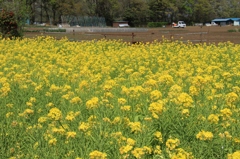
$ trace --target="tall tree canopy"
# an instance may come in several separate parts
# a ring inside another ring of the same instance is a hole
[[[31,23],[38,22],[51,22],[55,24],[61,23],[61,16],[65,15],[78,16],[97,16],[106,18],[107,25],[111,25],[113,21],[123,20],[127,20],[131,26],[138,26],[146,24],[148,22],[168,22],[170,23],[174,21],[183,20],[188,23],[197,22],[208,22],[215,18],[240,17],[240,4],[239,0],[0,0],[0,9],[10,9],[18,15],[22,17],[28,17]]]

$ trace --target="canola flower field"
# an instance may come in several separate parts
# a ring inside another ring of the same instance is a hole
[[[229,42],[209,45],[165,41],[134,45],[117,40],[107,40],[76,42],[71,42],[66,39],[59,40],[49,37],[40,37],[33,39],[11,40],[0,40],[0,49],[0,154],[1,158],[17,159],[21,158],[30,159],[148,159],[240,159],[240,152],[240,45]]]

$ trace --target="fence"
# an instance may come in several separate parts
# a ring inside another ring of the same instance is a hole
[[[106,22],[104,17],[95,17],[91,16],[93,17],[87,16],[62,16],[62,21],[63,23],[67,23],[71,26],[82,26],[87,27],[91,26],[98,27],[104,27],[106,26]]]
[[[73,27],[65,28],[66,32],[61,34],[64,36],[69,35],[71,39],[78,41],[84,40],[99,39],[105,38],[108,39],[120,39],[124,41],[130,42],[134,41],[141,42],[152,42],[156,40],[162,42],[163,38],[171,41],[180,41],[186,43],[190,42],[197,43],[216,43],[228,41],[231,41],[235,43],[239,43],[239,33],[229,33],[228,30],[232,28],[235,29],[235,27],[197,27],[193,26],[184,29],[167,27],[167,28],[129,28],[122,28],[100,27]],[[132,33],[134,33],[134,38],[133,40]]]
[[[116,29],[114,33],[114,29],[110,31],[108,30],[93,30],[95,31],[85,28],[78,28],[70,29],[66,28],[68,33],[72,32],[72,36],[73,34],[75,38],[80,38],[80,35],[82,39],[83,38],[87,36],[91,37],[95,37],[109,39],[123,39],[124,41],[128,41],[133,43],[138,42],[150,42],[156,40],[160,40],[167,39],[173,42],[174,41],[180,41],[185,43],[189,42],[196,43],[208,42],[208,32],[183,32],[181,33],[172,31],[167,31],[161,32],[157,34],[153,33],[150,33],[146,30],[136,31],[138,30],[130,30],[134,32],[130,32],[126,31],[124,32],[120,32]]]
[[[178,37],[177,39],[181,39],[181,41],[186,42],[195,42],[193,43],[198,42],[207,42],[207,38],[208,37],[204,36],[208,34],[208,32],[191,32],[193,33],[178,34],[171,35],[171,38]]]

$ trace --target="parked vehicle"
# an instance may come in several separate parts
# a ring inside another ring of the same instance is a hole
[[[173,21],[172,26],[174,28],[185,28],[186,26],[185,22],[183,21],[178,21],[178,23],[174,23]]]
[[[219,25],[214,22],[210,22],[212,23],[207,23],[204,25],[209,26],[217,26]]]

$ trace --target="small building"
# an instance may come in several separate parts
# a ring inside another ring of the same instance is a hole
[[[240,24],[240,18],[231,18],[229,19],[233,20],[233,26],[239,26]]]
[[[222,19],[215,19],[211,21],[214,22],[219,25],[221,26],[230,25],[233,23],[233,22],[234,21],[229,18],[226,18]]]
[[[129,27],[128,22],[129,21],[117,21],[113,22],[113,27]]]
[[[221,26],[228,25],[239,26],[240,24],[240,18],[224,18],[220,19],[215,19],[211,21],[214,22]]]

